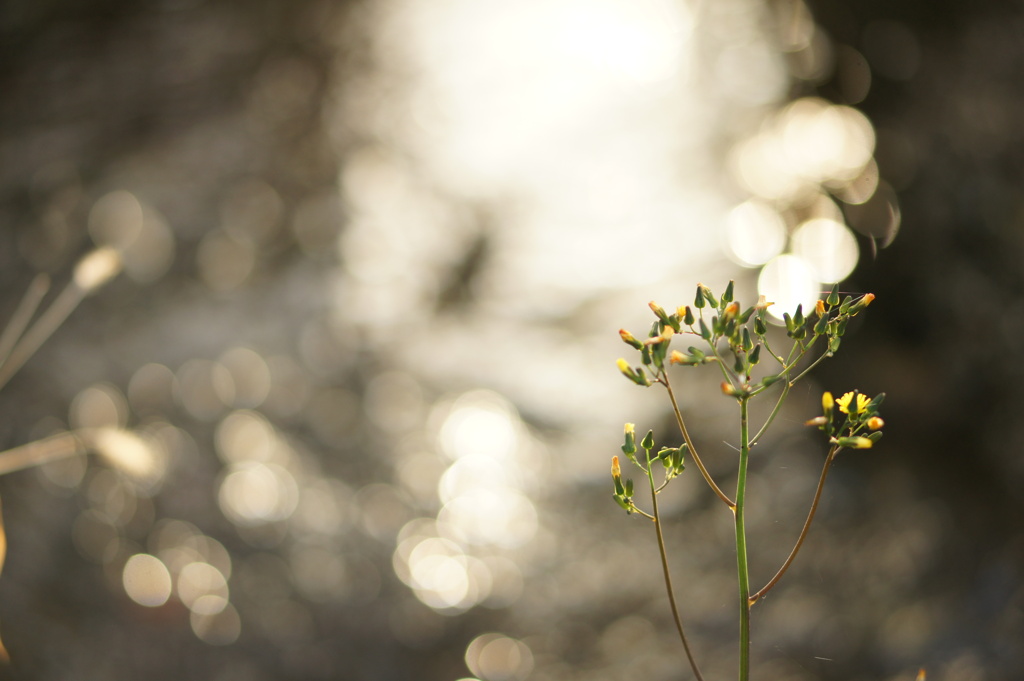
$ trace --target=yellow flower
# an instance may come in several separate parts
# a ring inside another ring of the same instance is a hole
[[[635,432],[635,423],[626,423],[624,426],[624,433],[632,436]]]
[[[827,415],[832,411],[834,404],[834,400],[832,394],[829,392],[825,392],[822,397],[822,404],[823,410]]]
[[[850,415],[855,415],[864,411],[871,400],[865,395],[851,391],[836,400],[841,412]],[[856,393],[856,403],[851,412],[851,402]]]
[[[867,424],[870,430],[879,430],[884,426],[884,422],[882,418],[876,416],[868,419]]]

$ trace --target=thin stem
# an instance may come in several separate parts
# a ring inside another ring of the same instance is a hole
[[[827,476],[833,462],[839,450],[839,446],[833,446],[827,456],[809,512],[797,541],[785,562],[771,580],[761,589],[749,597],[749,606],[753,605],[779,582],[794,560],[806,537],[817,510]]]
[[[21,337],[0,369],[0,387],[6,384],[10,379],[60,326],[84,298],[87,292],[72,280],[28,330]]]
[[[811,371],[819,364],[827,358],[831,357],[832,353],[826,350],[823,354],[816,359],[795,377],[789,383],[794,383],[798,381]]]
[[[736,504],[724,493],[714,481],[698,454],[695,446],[686,427],[668,377],[667,373],[663,373],[662,381],[665,386],[668,393],[679,428],[693,459],[706,481],[718,497],[730,508],[734,508]]]
[[[0,453],[0,476],[30,467],[84,453],[85,449],[81,441],[72,432],[62,432],[52,436],[17,447]]]
[[[50,284],[49,277],[45,274],[39,274],[32,281],[19,304],[0,337],[0,366],[6,361],[15,345],[24,332],[49,288]]]
[[[650,484],[652,499],[653,522],[655,526],[664,579],[671,609],[675,624],[689,662],[697,681],[704,681],[701,673],[689,645],[678,609],[671,578],[657,499],[657,493],[655,489],[653,475],[650,471],[651,466],[650,454],[648,450],[648,477]]]
[[[786,381],[785,385],[771,413],[757,433],[751,438],[750,445],[753,446],[757,443],[761,436],[766,432],[768,428],[780,411],[783,403],[792,385],[790,381]]]
[[[741,442],[739,467],[737,479],[736,502],[734,508],[737,565],[738,571],[740,614],[740,642],[739,681],[748,681],[750,668],[750,618],[749,575],[745,529],[745,493],[750,447],[749,442],[748,405],[749,397],[740,398],[741,417]]]

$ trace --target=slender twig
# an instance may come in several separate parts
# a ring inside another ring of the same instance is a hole
[[[60,326],[86,295],[87,291],[72,280],[28,330],[23,334],[11,352],[7,360],[0,369],[0,387],[6,384],[10,379]]]
[[[700,458],[691,437],[687,429],[669,380],[667,374],[663,374],[661,380],[667,391],[671,402],[678,426],[694,461],[701,472],[704,478],[717,496],[730,508],[734,508],[736,504],[723,492],[715,482]]]
[[[770,581],[758,591],[749,597],[749,605],[753,605],[779,582],[794,560],[806,537],[816,512],[828,473],[840,448],[834,445],[828,453],[808,515],[794,547],[781,567]]]
[[[41,273],[34,278],[0,337],[0,366],[6,361],[17,342],[24,332],[38,308],[50,285],[50,280],[48,275]]]
[[[823,354],[816,359],[789,382],[791,383],[795,383],[805,376],[819,364],[826,359],[832,357],[833,353],[827,350]]]
[[[657,493],[655,489],[653,475],[650,471],[650,452],[648,451],[648,477],[651,489],[653,518],[655,527],[665,583],[669,601],[675,624],[689,662],[697,681],[704,681],[687,639],[678,609],[671,578],[657,499]]]
[[[737,478],[736,503],[733,508],[735,523],[736,551],[737,561],[740,610],[740,640],[739,681],[748,681],[750,668],[750,616],[749,575],[745,528],[745,490],[750,449],[749,440],[748,409],[749,395],[740,399],[741,418],[740,455]]]
[[[791,381],[786,381],[783,389],[771,413],[768,417],[763,425],[759,430],[751,439],[750,445],[753,447],[767,430],[770,425],[781,410],[781,407],[792,385]]]
[[[52,461],[84,453],[85,448],[81,441],[72,432],[62,432],[46,438],[13,448],[0,453],[0,475],[6,474]]]

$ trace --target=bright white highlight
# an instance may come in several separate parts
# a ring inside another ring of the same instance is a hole
[[[801,303],[805,314],[809,313],[819,296],[820,284],[811,268],[803,258],[790,254],[785,254],[774,259],[764,267],[758,279],[758,292],[774,304],[767,309],[775,319],[782,319],[784,311],[792,314]]]
[[[124,567],[122,576],[123,586],[128,596],[138,604],[149,607],[157,607],[166,603],[170,596],[172,587],[170,572],[160,559],[148,554],[136,554],[129,558]]]
[[[828,218],[817,218],[803,223],[794,233],[792,239],[792,249],[794,254],[803,258],[813,269],[816,277],[820,282],[833,283],[841,281],[851,274],[858,261],[859,250],[856,239],[846,226]]]

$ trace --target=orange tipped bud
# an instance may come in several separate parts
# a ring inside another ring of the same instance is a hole
[[[621,469],[619,463],[619,459],[617,455],[612,457],[611,471],[612,477],[617,479],[621,477]]]
[[[875,416],[868,419],[867,424],[868,428],[872,430],[877,430],[881,429],[884,425],[884,421],[881,417]]]

